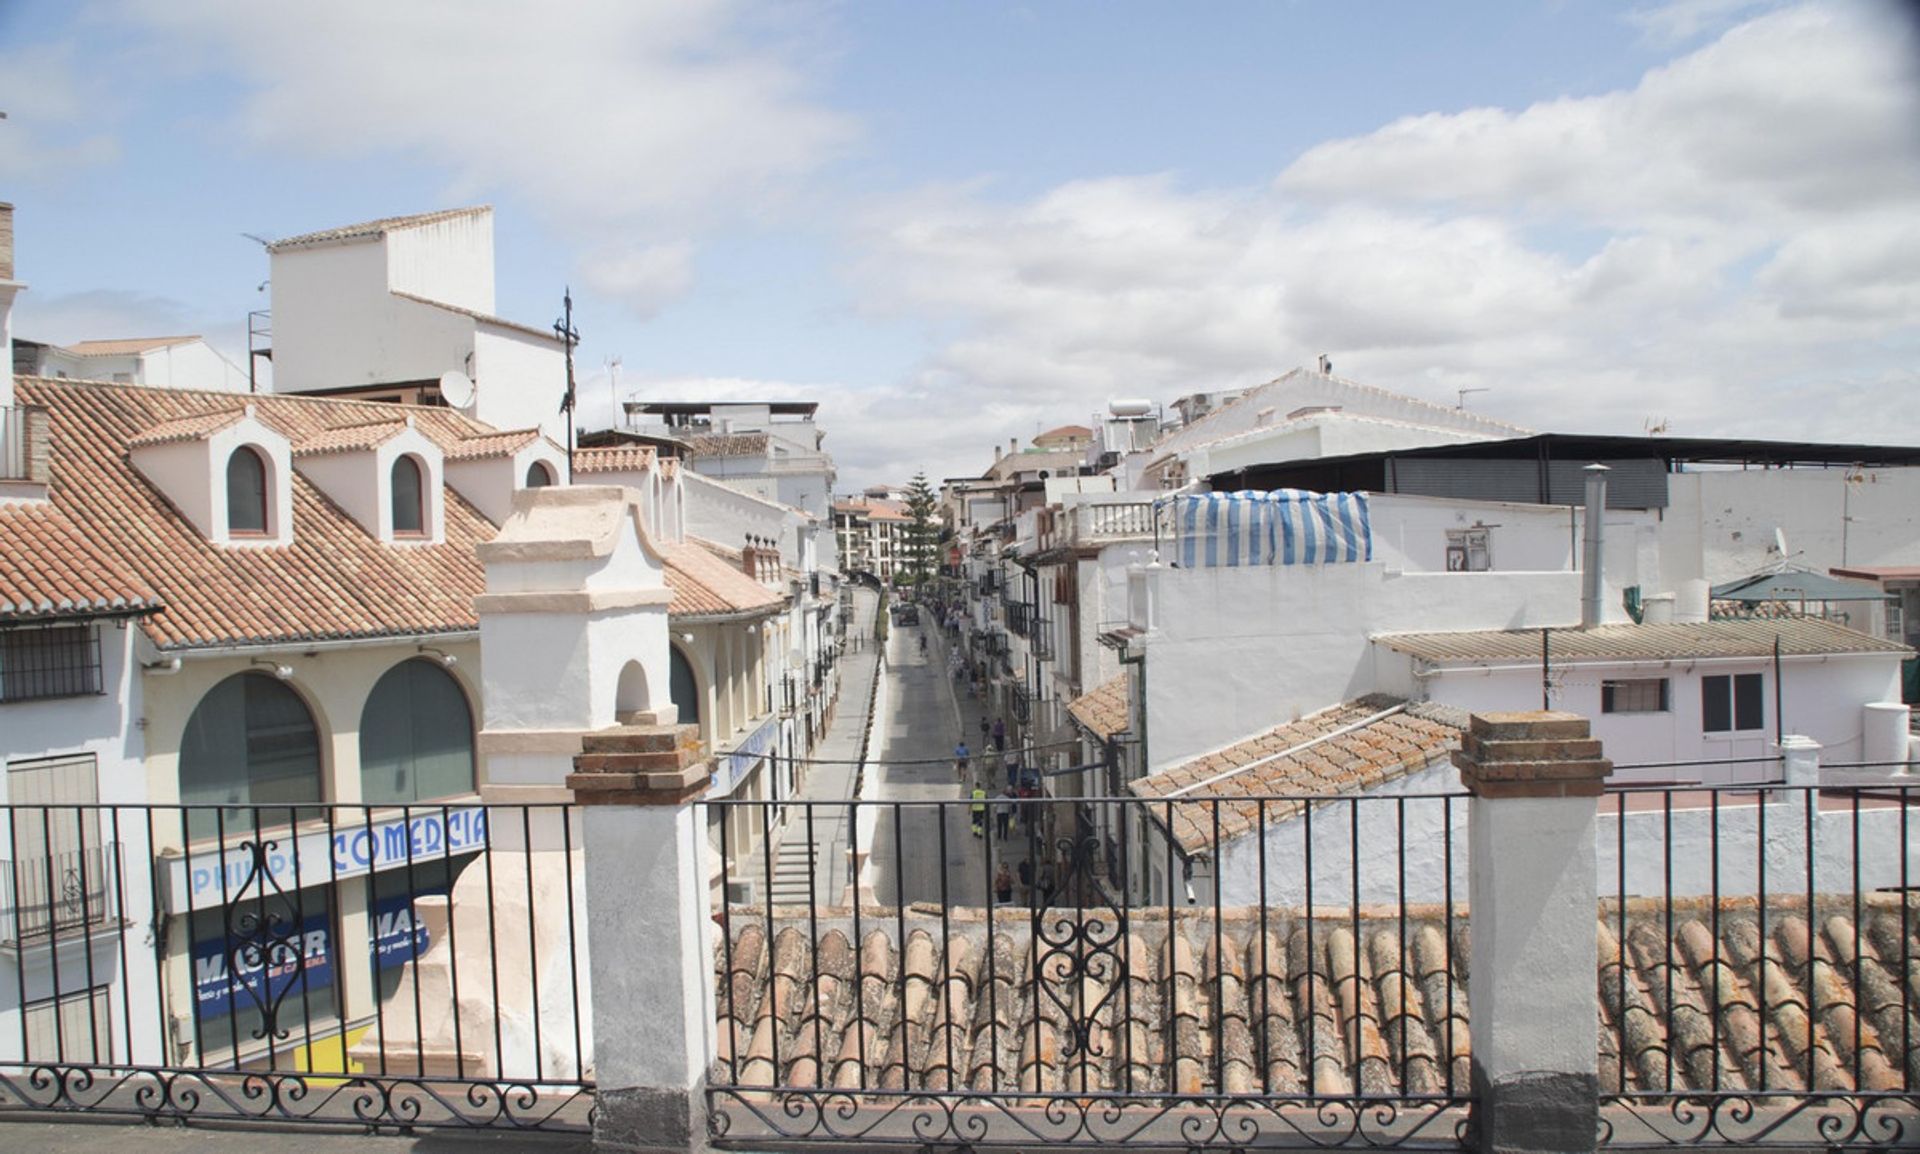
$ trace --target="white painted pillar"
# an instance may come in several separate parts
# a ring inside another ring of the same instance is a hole
[[[568,783],[583,808],[586,914],[594,935],[589,953],[597,1088],[594,1133],[595,1150],[645,1152],[704,1150],[706,1134],[705,1076],[716,1053],[716,1011],[707,834],[696,804],[710,780],[710,763],[700,757],[696,727],[626,727],[589,736]]]
[[[1801,735],[1784,735],[1781,741],[1781,748],[1785,785],[1813,787],[1818,785],[1821,744],[1812,738]]]
[[[1592,1151],[1596,1141],[1598,1073],[1596,799],[1611,768],[1583,717],[1545,711],[1474,715],[1455,762],[1473,798],[1469,804],[1471,957],[1469,986],[1473,1089],[1473,1143],[1482,1151]]]

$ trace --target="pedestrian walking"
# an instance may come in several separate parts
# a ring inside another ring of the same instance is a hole
[[[1006,730],[1003,718],[997,718],[992,722],[991,733],[991,739],[996,749],[1002,751],[1006,749]],[[982,725],[987,724],[983,718]]]
[[[965,741],[961,740],[956,746],[954,751],[957,779],[964,785],[967,779],[970,763],[970,751]]]
[[[981,737],[981,743],[983,750],[988,746],[989,742],[991,726],[988,719],[983,715],[979,720],[978,724]]]
[[[1004,841],[1009,835],[1012,818],[1017,804],[1013,788],[1008,787],[1001,796],[1003,804],[996,806],[994,815],[997,837]]]
[[[1003,904],[1010,904],[1013,898],[1014,877],[1007,864],[1003,860],[994,878],[996,902]]]
[[[1022,859],[1018,866],[1018,877],[1023,896],[1030,902],[1032,901],[1034,874],[1031,859]]]
[[[984,836],[986,816],[986,802],[987,794],[984,788],[976,786],[972,791],[971,818],[971,825],[973,836],[978,837]]]

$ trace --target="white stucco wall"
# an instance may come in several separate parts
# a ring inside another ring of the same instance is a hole
[[[1717,470],[1672,475],[1668,478],[1671,503],[1660,526],[1663,576],[1668,589],[1691,577],[1717,584],[1757,572],[1782,559],[1776,549],[1775,528],[1785,534],[1790,562],[1819,571],[1846,565],[1884,566],[1920,564],[1920,468],[1871,469]]]
[[[1549,572],[1570,570],[1578,567],[1580,511],[1572,507],[1492,502],[1465,502],[1449,499],[1375,493],[1367,499],[1375,559],[1391,569],[1445,573],[1448,530],[1487,529],[1492,567],[1495,571]]]
[[[565,348],[554,342],[509,329],[480,323],[472,334],[473,363],[470,370],[475,386],[475,400],[469,411],[476,420],[503,430],[537,427],[558,445],[565,446],[567,422],[559,407],[565,394]],[[432,374],[436,377],[447,368],[463,368],[455,362]]]
[[[1312,566],[1157,570],[1157,630],[1146,639],[1151,769],[1162,769],[1268,728],[1376,689],[1372,634],[1384,632],[1524,628],[1570,624],[1578,618],[1578,573],[1395,573],[1379,562]]]
[[[129,455],[134,466],[153,483],[204,537],[215,543],[237,547],[281,546],[292,541],[292,454],[286,437],[249,415],[204,438],[136,447]],[[267,531],[264,535],[233,535],[229,530],[226,472],[231,455],[244,445],[257,451],[266,467]]]
[[[433,380],[449,369],[465,369],[467,354],[474,349],[475,321],[465,316],[395,297],[389,292],[384,247],[377,240],[276,253],[272,255],[275,391],[286,393],[412,380]]]
[[[495,313],[495,282],[492,213],[488,211],[461,215],[389,232],[384,240],[390,288],[488,314]]]
[[[1775,756],[1776,725],[1773,665],[1769,658],[1735,660],[1553,665],[1551,707],[1592,718],[1592,733],[1604,742],[1610,759],[1621,765]],[[1782,659],[1786,731],[1809,736],[1823,745],[1827,762],[1859,761],[1865,703],[1899,700],[1899,659],[1888,655],[1837,655]],[[1541,708],[1541,675],[1535,666],[1442,670],[1409,686],[1398,678],[1382,679],[1389,690],[1476,712]],[[1761,673],[1764,722],[1762,729],[1710,736],[1702,731],[1701,677]],[[1671,708],[1664,713],[1601,713],[1601,682],[1608,679],[1668,678]],[[1617,770],[1615,782],[1705,781],[1726,783],[1778,779],[1777,767],[1767,764]],[[1383,665],[1405,657],[1382,650]]]

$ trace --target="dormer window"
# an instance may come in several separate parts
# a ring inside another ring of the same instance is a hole
[[[425,529],[424,488],[421,469],[416,459],[409,455],[402,455],[394,461],[391,476],[392,527],[396,535],[422,535]]]
[[[226,474],[228,529],[230,533],[266,535],[268,528],[267,466],[257,450],[250,446],[242,446],[235,449],[228,459]]]
[[[534,461],[529,466],[526,473],[524,487],[530,489],[551,486],[556,482],[551,469],[544,461]]]
[[[127,441],[130,463],[164,495],[206,540],[218,545],[253,549],[291,544],[293,527],[290,445],[283,434],[259,419],[252,405],[178,417],[153,426]]]

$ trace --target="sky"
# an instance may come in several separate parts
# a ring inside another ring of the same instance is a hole
[[[17,205],[17,337],[54,341],[201,332],[240,361],[247,311],[271,306],[263,238],[472,203],[494,205],[499,313],[545,327],[573,288],[585,428],[611,423],[615,400],[817,400],[842,489],[979,473],[999,443],[1090,418],[1110,401],[1252,386],[1327,353],[1341,376],[1542,430],[1920,443],[1920,4],[1890,0],[1457,3],[826,2],[421,0],[282,5],[243,0],[0,1],[0,197]]]

